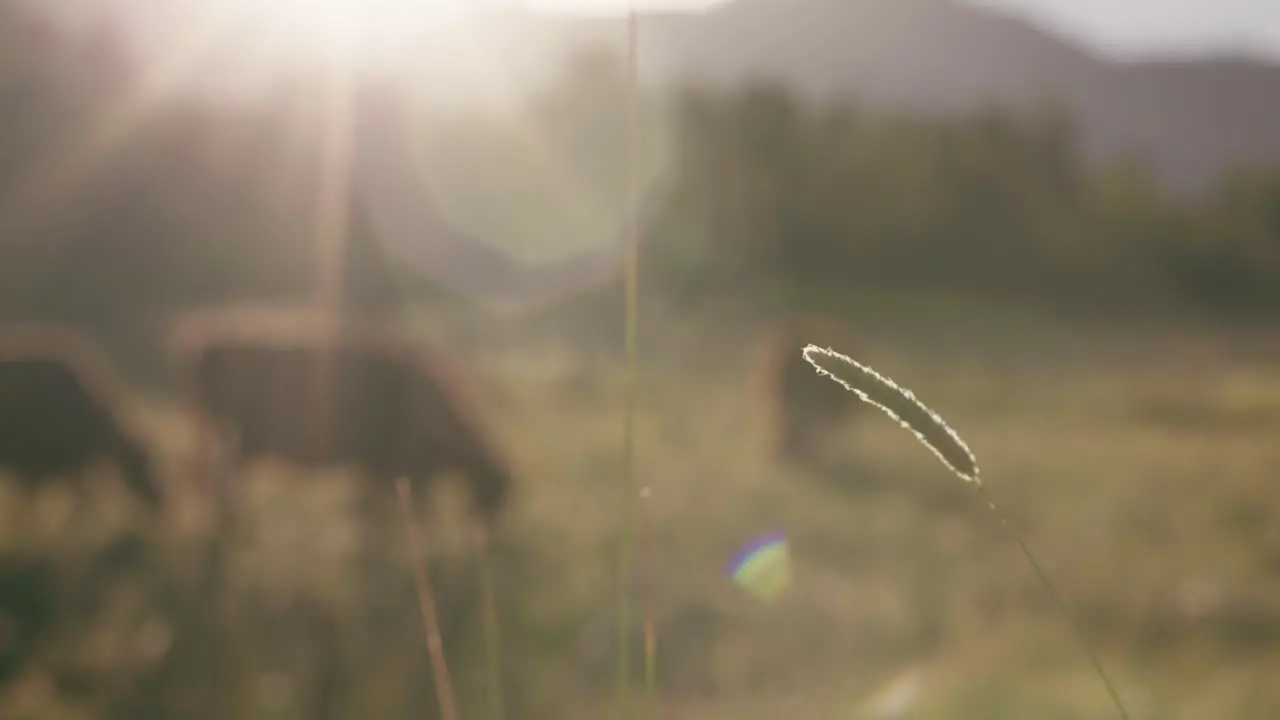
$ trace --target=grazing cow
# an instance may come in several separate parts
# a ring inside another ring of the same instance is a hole
[[[813,461],[823,441],[839,429],[842,424],[865,413],[866,409],[856,395],[843,389],[829,378],[820,376],[802,354],[803,348],[810,344],[828,347],[856,359],[861,359],[848,328],[836,320],[822,316],[808,316],[790,321],[769,333],[760,344],[756,364],[759,391],[767,404],[770,429],[771,454],[780,461],[803,464]]]
[[[50,563],[33,559],[5,557],[0,559],[0,689],[22,674],[32,662],[43,642],[49,637],[56,627],[56,609],[58,598],[58,581],[55,569]]]
[[[212,436],[230,442],[237,463],[273,455],[305,467],[352,465],[373,477],[390,482],[400,477],[423,483],[442,471],[455,470],[468,479],[473,500],[486,520],[497,516],[510,485],[510,472],[463,401],[453,373],[445,371],[440,358],[410,338],[379,329],[364,329],[296,318],[272,322],[271,318],[231,316],[190,322],[179,335],[177,349],[195,411]]]
[[[111,364],[94,344],[70,329],[30,324],[0,324],[0,467],[16,473],[29,488],[56,477],[69,480],[96,460],[114,460],[130,489],[154,510],[162,498],[156,486],[151,456],[146,447],[124,424],[116,411],[127,395]]]

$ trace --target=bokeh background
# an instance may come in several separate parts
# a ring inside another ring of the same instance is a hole
[[[508,719],[625,717],[615,699],[619,589],[633,596],[633,700],[642,701],[641,610],[652,608],[658,637],[656,716],[667,718],[1100,718],[1115,712],[1079,641],[984,501],[885,416],[813,409],[836,401],[780,390],[763,358],[821,341],[897,379],[943,415],[977,453],[986,486],[1068,601],[1134,718],[1274,719],[1280,711],[1280,373],[1280,56],[1264,32],[1215,44],[1211,19],[1249,17],[1242,0],[1159,36],[1187,42],[1114,50],[1143,25],[1137,18],[1091,46],[1104,11],[1077,21],[1033,5],[922,0],[741,0],[704,9],[654,9],[640,14],[639,90],[630,93],[623,18],[483,7],[374,21],[318,3],[258,16],[235,3],[0,1],[0,319],[72,326],[103,347],[132,389],[122,406],[160,462],[165,508],[152,514],[119,489],[108,466],[76,482],[29,484],[8,473],[0,494],[0,718],[415,718],[440,716],[404,546],[365,553],[355,489],[374,481],[346,468],[305,472],[282,461],[256,463],[236,476],[243,509],[218,584],[206,581],[209,499],[200,486],[168,338],[186,315],[209,308],[330,303],[355,323],[393,323],[423,337],[468,371],[459,377],[517,474],[510,502],[482,554],[455,486],[419,497],[447,654],[464,718],[495,718],[494,668],[486,659],[484,584],[491,582],[501,634],[501,696]],[[636,578],[619,581],[624,522],[624,262],[633,226],[640,266],[634,478],[646,493]],[[752,538],[783,530],[793,564],[785,593],[763,602],[727,577],[725,563]],[[777,453],[778,403],[819,418],[801,451]]]

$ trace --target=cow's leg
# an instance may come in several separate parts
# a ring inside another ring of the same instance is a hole
[[[203,579],[196,593],[195,612],[199,621],[209,633],[207,645],[201,650],[208,674],[204,702],[210,708],[208,717],[229,717],[233,711],[231,687],[240,681],[236,658],[240,645],[239,629],[229,613],[228,571],[235,542],[238,518],[233,485],[240,465],[239,444],[235,438],[218,435],[210,424],[205,423],[201,429],[200,444],[203,497],[213,515],[210,530],[206,537],[206,554]]]
[[[360,588],[362,615],[351,628],[351,650],[361,657],[376,657],[385,638],[403,632],[405,609],[401,601],[410,584],[409,578],[396,560],[400,555],[400,546],[395,541],[402,537],[403,532],[395,510],[394,484],[383,477],[360,472],[356,479],[360,484],[352,512],[359,540],[350,575]]]
[[[393,481],[371,477],[366,479],[357,521],[360,529],[361,541],[361,571],[365,576],[366,587],[374,594],[374,599],[387,597],[386,591],[400,585],[399,578],[390,578],[397,565],[393,559],[401,556],[400,547],[404,544],[398,541],[404,536],[399,517],[396,513],[396,498]],[[389,578],[397,582],[388,582]]]
[[[200,580],[201,591],[211,601],[220,593],[225,584],[228,558],[233,542],[236,515],[232,491],[232,479],[238,469],[239,459],[234,440],[219,433],[214,425],[200,412],[195,417],[195,429],[194,468],[200,501],[205,549],[203,576]]]
[[[230,432],[220,436],[215,437],[213,443],[215,450],[214,456],[215,470],[213,481],[214,498],[219,529],[221,534],[229,536],[234,534],[240,520],[239,475],[243,462],[242,441],[237,433]]]
[[[193,413],[192,430],[194,445],[192,449],[192,472],[197,493],[202,496],[202,511],[212,516],[201,518],[202,524],[211,536],[219,533],[223,522],[218,501],[217,480],[219,451],[216,430],[206,416],[200,413]]]

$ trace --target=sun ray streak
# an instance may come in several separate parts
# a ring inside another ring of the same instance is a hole
[[[313,250],[314,294],[312,308],[320,322],[336,322],[343,310],[343,276],[348,236],[352,87],[349,66],[350,37],[337,27],[331,41],[322,110],[319,117],[321,137],[320,170],[316,188]],[[310,397],[317,411],[327,406],[327,394],[331,386],[332,368],[327,356],[315,366]],[[325,437],[328,429],[317,423],[319,437]],[[327,422],[333,419],[321,411],[319,416]]]
[[[352,86],[348,67],[344,60],[347,44],[338,37],[333,53],[321,117],[322,133],[321,170],[317,188],[315,234],[316,284],[317,304],[322,313],[339,312],[343,292],[342,275],[348,224]]]

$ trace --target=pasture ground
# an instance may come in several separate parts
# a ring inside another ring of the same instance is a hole
[[[695,372],[661,361],[644,368],[636,438],[638,478],[651,490],[651,576],[641,581],[658,612],[662,717],[698,720],[871,717],[901,702],[905,717],[933,720],[1111,718],[1115,713],[1072,633],[986,505],[909,435],[878,414],[844,432],[827,473],[804,473],[775,466],[762,452],[763,408],[748,392],[744,366],[727,350],[721,361],[704,352]],[[993,325],[932,342],[900,342],[883,328],[872,365],[905,384],[945,417],[977,453],[987,489],[1025,536],[1096,646],[1135,718],[1280,718],[1280,484],[1280,372],[1214,341],[1117,341],[1056,330],[1025,331],[1014,321],[998,352],[983,336]],[[554,367],[531,354],[486,364],[488,413],[523,475],[507,526],[494,545],[509,719],[613,718],[615,561],[620,535],[621,373]],[[391,592],[357,582],[359,533],[348,511],[353,480],[340,471],[303,479],[265,464],[247,471],[246,513],[228,575],[231,627],[216,643],[231,657],[220,694],[228,718],[311,718],[307,702],[329,703],[328,717],[392,718],[433,716],[420,622],[398,549],[387,552]],[[40,672],[30,671],[0,698],[0,717],[156,717],[199,694],[197,676],[214,662],[179,630],[174,601],[136,589],[112,593],[88,631],[71,633],[50,653],[121,674],[91,701],[58,696]],[[53,490],[31,501],[5,494],[4,546],[73,556],[72,530],[89,539],[131,527],[154,543],[157,573],[184,579],[197,561],[199,501],[184,478],[184,437],[176,412],[160,406],[146,419],[159,431],[181,507],[156,529],[110,503],[90,521],[68,526],[69,500]],[[436,576],[454,633],[446,638],[467,720],[488,717],[471,545],[443,497],[431,511]],[[789,532],[794,567],[789,591],[773,604],[760,603],[725,579],[724,566],[737,547],[758,534],[779,528]],[[322,699],[340,680],[346,692],[339,708]],[[329,624],[311,622],[299,608],[318,608]],[[342,661],[323,661],[324,648],[342,647]],[[637,635],[634,687],[642,685]]]

